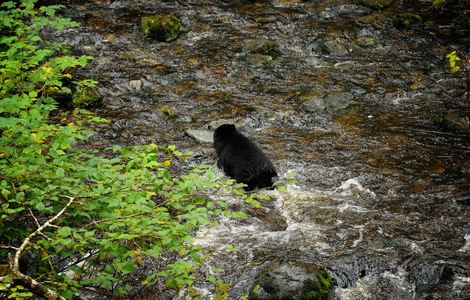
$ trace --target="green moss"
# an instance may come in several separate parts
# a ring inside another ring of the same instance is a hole
[[[316,300],[327,299],[331,293],[333,288],[333,283],[332,279],[328,273],[323,267],[319,267],[317,274],[318,281],[306,283],[305,286],[305,296],[310,300]]]
[[[402,14],[398,14],[395,18],[393,22],[395,26],[399,29],[406,29],[416,25],[418,25],[422,23],[422,19],[419,15],[411,13],[404,13]]]
[[[152,38],[161,41],[169,42],[177,38],[178,33],[181,26],[180,20],[176,17],[172,15],[165,15],[161,16],[152,16],[142,17],[140,23],[140,27],[142,34],[146,37]]]
[[[214,300],[225,300],[229,299],[229,295],[230,285],[228,284],[223,283],[219,282],[218,284],[217,282],[217,286],[215,298]]]
[[[170,118],[173,118],[177,116],[177,112],[176,109],[166,104],[163,104],[156,107],[166,116]]]
[[[278,57],[279,55],[278,46],[276,42],[272,41],[268,41],[265,46],[264,52],[265,52],[264,54],[268,55],[274,58]]]

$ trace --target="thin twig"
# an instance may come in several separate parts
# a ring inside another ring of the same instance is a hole
[[[142,212],[144,213],[139,213],[121,217],[104,219],[92,221],[93,222],[89,223],[82,228],[85,229],[94,225],[111,221],[120,220],[131,218],[138,216],[145,215],[145,214],[149,214],[152,212]]]
[[[37,219],[30,208],[28,206],[27,210],[28,209],[35,222],[38,228],[39,226],[40,228],[40,225]]]

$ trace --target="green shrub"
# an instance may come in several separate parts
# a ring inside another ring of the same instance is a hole
[[[204,258],[204,250],[192,245],[192,233],[200,226],[221,213],[242,218],[247,216],[239,212],[231,212],[223,201],[213,201],[207,196],[223,188],[245,198],[254,205],[259,204],[253,195],[247,196],[239,185],[233,186],[233,181],[217,178],[208,166],[200,166],[177,176],[172,167],[174,161],[186,157],[173,146],[150,145],[126,148],[116,146],[105,151],[106,155],[74,147],[75,142],[84,140],[89,131],[82,128],[86,123],[105,121],[82,109],[62,114],[61,122],[51,122],[51,112],[57,115],[57,102],[54,97],[66,94],[77,107],[90,100],[88,92],[97,82],[91,80],[75,81],[72,75],[74,68],[85,66],[91,58],[87,56],[76,57],[68,54],[66,47],[57,43],[43,40],[40,34],[41,27],[48,26],[58,30],[77,25],[74,21],[54,15],[61,5],[46,6],[35,8],[36,0],[23,0],[18,2],[2,2],[0,12],[0,266],[0,296],[7,294],[11,297],[30,297],[32,293],[49,299],[70,298],[84,287],[92,287],[121,296],[131,292],[131,274],[149,258],[169,257],[143,283],[151,284],[158,280],[165,280],[168,286],[177,289],[191,284],[195,278],[193,274]],[[73,88],[64,86],[64,80],[75,82]]]

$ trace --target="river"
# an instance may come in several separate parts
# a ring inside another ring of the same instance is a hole
[[[186,129],[211,130],[211,122],[223,119],[237,124],[242,132],[254,140],[269,154],[282,178],[291,170],[297,180],[285,192],[269,191],[273,199],[261,211],[252,210],[249,221],[224,220],[218,227],[205,228],[197,234],[196,242],[214,251],[209,264],[225,269],[220,278],[229,285],[229,299],[241,299],[257,282],[263,291],[250,299],[300,299],[286,291],[269,291],[265,280],[284,282],[278,277],[288,277],[287,290],[302,281],[311,268],[322,266],[333,280],[334,292],[320,299],[465,299],[470,297],[470,131],[464,126],[458,130],[441,126],[437,120],[450,114],[470,115],[468,92],[463,79],[450,74],[445,55],[456,50],[470,57],[469,27],[457,27],[452,21],[398,29],[392,24],[397,11],[412,9],[404,6],[377,11],[346,0],[316,1],[148,1],[98,1],[69,1],[63,14],[81,23],[81,27],[53,34],[79,53],[94,56],[95,60],[77,75],[99,79],[103,104],[95,111],[112,121],[96,128],[88,147],[104,147],[109,145],[172,144],[195,153],[191,163],[215,164],[216,157],[211,144],[197,141],[186,134]],[[168,43],[142,38],[138,26],[140,16],[169,12],[180,18],[182,26],[178,39]],[[214,296],[203,281],[195,285],[207,300]],[[259,48],[271,41],[277,45],[272,53],[260,53]],[[185,299],[182,291],[173,299]],[[235,246],[233,251],[225,251],[228,245]],[[161,299],[146,295],[144,299]]]

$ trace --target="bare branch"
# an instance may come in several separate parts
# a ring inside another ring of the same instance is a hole
[[[34,293],[34,294],[39,295],[49,300],[66,300],[66,299],[54,291],[46,287],[32,278],[26,275],[22,274],[17,274],[17,277],[13,279],[16,285],[21,285],[28,288],[30,290]]]
[[[69,202],[64,206],[64,208],[53,217],[39,227],[32,233],[27,237],[25,239],[21,245],[18,249],[15,255],[12,266],[13,270],[12,271],[16,273],[20,274],[19,269],[19,259],[21,255],[25,248],[29,245],[32,238],[33,238],[40,233],[63,214],[67,208],[71,205],[75,198],[74,197],[64,196],[68,198],[69,198]]]
[[[1,245],[0,243],[0,249],[13,250],[18,250],[18,248],[16,247],[11,246],[7,245]]]
[[[53,222],[57,220],[66,210],[73,202],[75,199],[74,197],[64,196],[69,199],[68,203],[54,216],[43,224],[39,226],[39,223],[34,215],[30,209],[31,214],[35,220],[38,227],[36,230],[23,240],[23,243],[17,248],[13,247],[9,247],[9,249],[15,248],[16,252],[14,257],[10,257],[10,265],[11,271],[14,275],[13,282],[16,284],[22,285],[26,287],[31,290],[34,294],[39,295],[47,299],[52,300],[66,300],[56,292],[46,287],[31,277],[26,275],[22,274],[19,269],[19,260],[23,252],[30,243],[33,238],[38,235],[45,235],[41,232],[47,227],[51,227]]]

